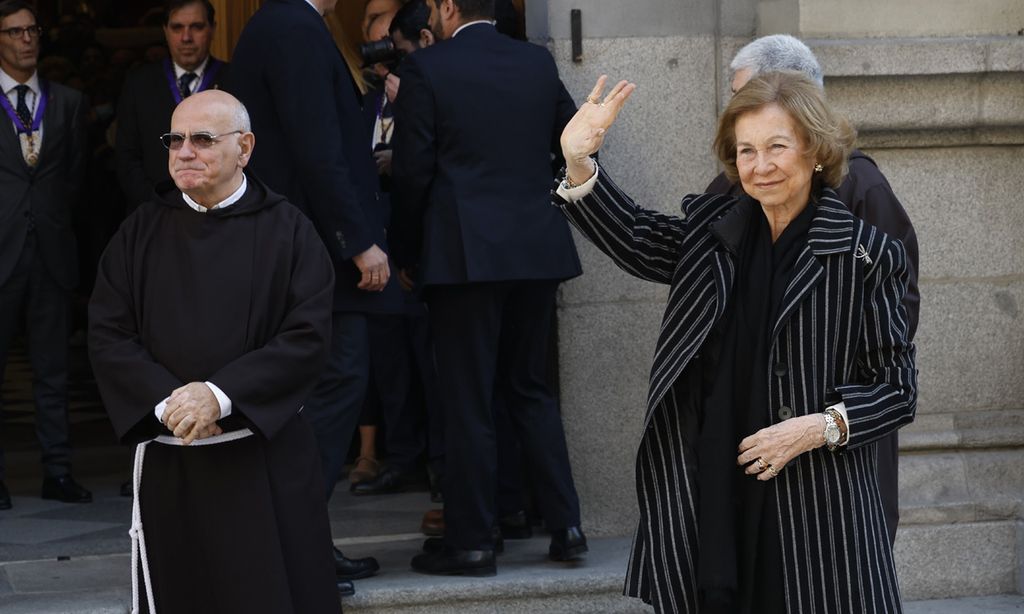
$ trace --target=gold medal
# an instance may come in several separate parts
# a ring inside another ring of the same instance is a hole
[[[29,151],[26,157],[26,161],[29,166],[34,167],[38,164],[39,157],[36,151]]]

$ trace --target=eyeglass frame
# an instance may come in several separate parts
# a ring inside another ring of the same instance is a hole
[[[194,149],[201,150],[209,149],[214,145],[218,143],[220,138],[233,134],[243,134],[247,132],[241,129],[219,134],[213,134],[202,131],[190,133],[187,138]],[[179,151],[186,140],[186,136],[182,133],[168,132],[159,137],[160,141],[168,151]],[[210,143],[203,145],[198,144],[193,140],[197,136],[210,139]],[[180,144],[176,147],[172,147],[172,143],[168,142],[172,137],[181,137]]]
[[[13,27],[1,30],[0,33],[6,33],[13,41],[23,37],[26,33],[29,34],[29,38],[33,40],[41,38],[44,28],[37,24],[29,26],[21,27]]]

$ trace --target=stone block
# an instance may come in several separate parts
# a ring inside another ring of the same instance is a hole
[[[932,526],[924,525],[902,527],[897,535],[894,551],[903,599],[910,600],[1010,593],[1016,591],[1019,577],[1017,522],[998,522],[968,523]]]
[[[830,78],[825,82],[830,102],[861,131],[888,129],[895,127],[903,129],[931,129],[974,126],[979,116],[977,102],[980,77],[976,75],[898,75],[900,76]]]
[[[826,77],[941,74],[975,73],[985,71],[989,45],[985,40],[969,37],[939,40],[923,37],[919,38],[847,39],[815,39],[806,41],[819,60]]]
[[[854,3],[837,0],[787,0],[785,2],[799,7],[799,26],[793,32],[805,37],[939,37],[968,35],[981,36],[1014,35],[1024,20],[1024,5],[1014,0],[978,0],[968,3],[951,0],[904,0],[894,3],[883,0],[864,0]]]
[[[647,389],[647,380],[664,305],[644,303],[619,303],[568,306],[559,313],[560,377],[562,412],[577,490],[581,499],[584,526],[596,535],[624,535],[634,530],[637,516],[635,494],[635,456],[643,426]]]
[[[589,0],[583,3],[573,0],[549,0],[544,3],[547,23],[535,25],[548,28],[545,32],[531,29],[530,36],[567,40],[570,36],[570,10],[581,9],[582,29],[583,36],[589,38],[632,37],[667,37],[686,34],[691,35],[710,34],[715,31],[716,13],[714,4],[695,0],[632,0],[627,3],[616,0]],[[588,55],[589,39],[584,44],[584,53]]]
[[[969,500],[970,490],[967,479],[967,471],[963,457],[957,453],[933,454],[901,454],[899,468],[900,500],[901,506],[934,505],[953,502],[961,502]]]
[[[1024,322],[1019,307],[1024,304],[1024,282],[1020,281],[1008,284],[967,281],[956,283],[930,283],[926,281],[921,284],[922,306],[919,330],[916,338],[920,413],[1019,408],[1024,395],[1024,380],[1021,376],[1021,366],[1024,362]]]
[[[1024,274],[1024,210],[1019,195],[1024,189],[1024,174],[1019,169],[1024,150],[1020,147],[965,147],[959,148],[868,150],[885,175],[913,221],[920,246],[920,277],[924,280],[934,280],[949,283],[955,278],[991,278]],[[927,303],[923,303],[923,312],[937,313]]]
[[[969,449],[956,451],[907,453],[901,454],[899,471],[901,507],[918,508],[915,523],[948,521],[951,514],[956,518],[1013,520],[1024,519],[1024,451],[1017,449]],[[920,510],[927,507],[948,508],[945,512],[931,516],[923,515]],[[956,506],[963,508],[955,512],[951,508]]]
[[[645,208],[677,213],[681,197],[687,193],[700,192],[718,172],[711,148],[717,122],[714,41],[711,37],[666,37],[662,38],[587,40],[586,60],[580,64],[571,63],[569,41],[554,41],[552,49],[567,88],[578,104],[583,102],[600,75],[607,74],[610,82],[627,79],[637,84],[637,89],[610,130],[601,153],[601,161],[622,188]]]

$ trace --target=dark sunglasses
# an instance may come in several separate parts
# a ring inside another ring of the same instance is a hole
[[[245,131],[239,130],[235,130],[230,132],[217,135],[205,132],[196,132],[191,134],[188,138],[193,148],[198,149],[206,149],[212,147],[222,137],[233,134],[243,133]],[[185,135],[178,133],[166,133],[160,137],[161,143],[169,150],[175,151],[180,150],[185,140]]]

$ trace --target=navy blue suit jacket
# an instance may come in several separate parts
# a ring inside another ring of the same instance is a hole
[[[553,155],[560,155],[559,134],[577,110],[559,78],[555,64],[547,49],[504,36],[487,23],[466,27],[457,36],[408,56],[403,64],[400,91],[396,100],[392,198],[393,212],[392,237],[396,258],[402,266],[417,265],[422,286],[498,281],[570,279],[582,272],[568,224],[550,204]]]
[[[363,115],[361,95],[321,16],[304,0],[267,0],[247,23],[236,46],[225,89],[240,99],[249,111],[257,141],[249,168],[274,191],[282,194],[309,216],[330,254],[336,272],[335,311],[388,312],[399,308],[390,293],[365,292],[356,288],[361,275],[350,259],[375,244],[386,251],[384,210],[379,205],[378,178],[369,143],[371,137]]]

